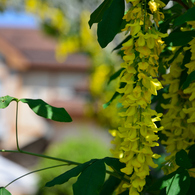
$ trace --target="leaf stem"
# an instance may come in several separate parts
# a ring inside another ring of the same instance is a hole
[[[25,174],[15,179],[6,185],[4,188],[6,188],[13,183],[18,180],[24,177],[33,173],[39,172],[45,170],[58,167],[68,165],[66,164],[59,164],[61,165],[57,165],[44,168],[32,171]]]
[[[18,105],[19,101],[16,101],[16,138],[17,150],[21,152],[21,150],[19,146],[18,132]]]

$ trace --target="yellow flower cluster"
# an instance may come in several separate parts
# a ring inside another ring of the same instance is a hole
[[[145,178],[150,172],[149,166],[156,169],[157,165],[153,162],[153,158],[158,158],[159,154],[154,154],[151,148],[159,145],[156,141],[160,138],[155,134],[162,128],[158,128],[155,124],[156,121],[160,121],[161,114],[158,113],[150,108],[151,100],[151,95],[157,95],[157,90],[161,89],[162,85],[156,78],[158,75],[158,59],[163,47],[161,38],[167,36],[157,31],[151,19],[152,18],[157,22],[163,18],[162,13],[160,17],[155,17],[160,15],[159,8],[164,4],[159,1],[149,1],[150,8],[153,15],[149,14],[143,6],[143,2],[139,0],[129,0],[126,2],[131,2],[133,6],[129,10],[124,17],[127,22],[125,29],[131,36],[129,40],[123,44],[124,57],[123,58],[124,62],[120,66],[124,68],[120,76],[120,85],[117,90],[122,96],[120,101],[123,106],[123,110],[118,114],[121,118],[120,127],[116,130],[112,130],[111,133],[115,138],[112,142],[117,146],[112,151],[115,157],[119,158],[121,162],[125,163],[126,167],[120,170],[130,176],[129,183],[123,183],[123,188],[129,188],[129,195],[138,195],[142,191],[145,184]]]
[[[61,37],[66,37],[61,35],[67,35],[70,29],[70,25],[65,16],[64,12],[59,8],[53,7],[50,3],[46,1],[34,0],[26,0],[25,3],[25,7],[26,11],[35,14],[44,22],[45,21],[49,21],[50,25],[55,28],[58,32],[59,38],[59,42],[56,49],[56,56],[57,60],[62,61],[64,61],[67,56],[67,54],[71,53],[76,52],[78,51],[79,45],[78,39],[73,36],[66,38],[61,39]]]
[[[91,76],[90,86],[90,90],[91,92],[94,96],[98,96],[102,92],[104,87],[105,81],[110,70],[110,69],[107,64],[102,64],[99,66],[95,67],[95,69]]]
[[[184,149],[184,150],[189,146],[195,144],[195,84],[193,81],[186,89],[182,90],[181,85],[180,87],[181,74],[183,70],[180,68],[183,60],[183,55],[181,52],[179,55],[171,65],[169,74],[163,76],[164,80],[163,84],[170,84],[168,93],[163,95],[165,99],[170,99],[170,103],[161,106],[165,109],[168,109],[167,113],[164,116],[161,123],[164,127],[163,133],[169,138],[161,143],[166,145],[167,153],[170,153],[170,155],[166,157],[166,162],[163,168],[165,175],[174,171],[178,168],[175,161],[175,155],[179,150]],[[191,62],[185,65],[188,69],[187,73],[188,75],[195,70],[195,38],[189,43],[190,47],[186,49],[190,49],[192,53]]]
[[[179,98],[181,97],[181,91],[179,90],[180,86],[180,78],[182,71],[180,67],[183,59],[183,56],[181,52],[179,55],[174,61],[171,65],[169,74],[163,75],[164,81],[162,81],[162,84],[167,85],[169,85],[169,91],[167,94],[163,94],[164,99],[169,99],[170,97],[170,101],[169,104],[164,104],[160,105],[165,109],[168,109],[167,113],[163,116],[161,123],[164,128],[163,133],[168,137],[167,141],[162,141],[162,144],[168,145],[166,146],[167,153],[171,153],[172,154],[167,157],[166,158],[166,162],[164,167],[163,168],[164,172],[167,174],[176,170],[179,167],[176,167],[175,158],[175,154],[180,150],[187,147],[188,146],[188,142],[186,142],[186,137],[187,139],[188,135],[187,133],[184,138],[183,132],[186,132],[187,125],[186,124],[186,116],[182,109],[184,105],[183,98]]]

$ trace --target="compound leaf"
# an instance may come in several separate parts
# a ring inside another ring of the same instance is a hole
[[[73,185],[73,189],[74,195],[99,195],[101,189],[105,179],[105,175],[106,171],[105,165],[103,160],[97,160],[97,161],[93,163],[89,166],[82,172],[78,178],[77,182],[74,184]]]
[[[91,160],[83,164],[81,164],[71,169],[60,175],[56,177],[52,180],[46,183],[45,186],[47,187],[51,187],[56,185],[60,185],[68,181],[70,178],[78,176],[80,173],[94,161],[96,160]]]

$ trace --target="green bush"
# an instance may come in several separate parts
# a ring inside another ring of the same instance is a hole
[[[87,161],[93,158],[102,158],[108,156],[110,156],[108,144],[103,142],[100,137],[98,138],[91,134],[86,135],[86,133],[81,133],[81,135],[77,136],[73,136],[59,143],[54,143],[50,146],[46,152],[46,154],[60,158],[67,159],[78,162],[82,163]],[[40,179],[39,183],[39,187],[38,191],[36,195],[69,195],[73,194],[72,189],[72,184],[75,183],[76,178],[72,178],[66,183],[62,185],[53,187],[51,188],[43,188],[46,182],[50,181],[51,180],[55,177],[70,169],[74,167],[75,166],[70,165],[68,166],[64,166],[44,171],[39,172]],[[58,163],[55,161],[48,160],[46,159],[42,159],[38,165],[37,167],[48,167],[53,165],[62,164],[64,164],[60,162]]]

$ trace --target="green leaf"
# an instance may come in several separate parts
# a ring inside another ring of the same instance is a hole
[[[190,178],[188,172],[188,171],[183,168],[178,168],[176,171],[157,180],[157,182],[156,182],[147,189],[145,190],[150,191],[154,191],[161,190],[166,187],[166,195],[185,195],[187,192],[189,188],[190,184]]]
[[[185,65],[186,64],[190,62],[191,60],[191,56],[192,54],[190,49],[189,49],[185,52],[183,62],[181,66],[182,69],[186,68]]]
[[[9,107],[9,104],[13,101],[17,101],[17,99],[13,97],[7,95],[7,96],[0,97],[0,108],[4,108],[3,109],[7,107],[8,105]]]
[[[76,183],[74,184],[73,185],[73,189],[74,195],[99,195],[100,191],[105,179],[105,175],[106,171],[105,165],[103,160],[99,160],[93,163],[82,172],[78,178]]]
[[[163,4],[164,2],[166,6],[169,1],[170,0],[162,0]]]
[[[190,186],[190,179],[188,171],[183,169],[183,170],[181,173],[177,173],[172,179],[171,183],[167,186],[166,190],[166,194],[169,195],[186,195],[187,192]]]
[[[117,96],[121,94],[117,92],[115,92],[111,99],[110,99],[107,103],[103,104],[103,107],[104,109],[108,107],[114,99],[116,99]]]
[[[168,64],[171,64],[183,50],[183,47],[180,47],[174,54],[174,55],[172,59],[168,61]]]
[[[158,195],[166,195],[166,188],[162,188],[164,189],[160,190],[160,194]]]
[[[152,95],[151,102],[152,104],[155,103],[155,110],[159,113],[163,113],[164,109],[162,108],[161,104],[166,104],[171,100],[169,99],[164,99],[163,96],[164,93],[168,93],[168,86],[165,86],[163,89],[159,90],[157,96]]]
[[[191,0],[191,1],[194,5],[195,1],[195,0]]]
[[[104,184],[100,193],[100,195],[112,195],[115,190],[118,186],[120,184],[121,180],[111,175],[110,176],[106,181]]]
[[[103,16],[102,21],[98,23],[97,36],[98,34],[98,41],[101,47],[104,48],[108,45],[107,44],[111,42],[114,38],[117,33],[118,33],[122,23],[123,22],[124,10],[125,7],[124,0],[113,0],[113,1],[109,8],[104,12]]]
[[[189,70],[186,68],[181,72],[179,86],[179,88],[180,90],[186,80],[188,76],[187,71]]]
[[[112,97],[107,103],[103,104],[103,107],[104,109],[108,107],[114,99],[115,99],[121,94],[119,92],[115,92]],[[120,84],[120,88],[122,88],[126,86],[126,83],[122,82]]]
[[[178,17],[178,14],[172,14],[171,12],[169,13],[164,13],[165,18],[159,26],[159,31],[163,33],[167,33],[167,27],[169,27],[171,23],[173,23],[174,20],[176,20],[174,19]]]
[[[124,19],[122,19],[122,22],[120,27],[118,31],[118,33],[121,33],[122,31],[125,27],[128,22]],[[130,36],[130,35],[129,34],[129,36]]]
[[[71,122],[72,120],[70,116],[64,108],[60,108],[54,107],[48,104],[42,100],[40,99],[21,99],[18,101],[24,102],[22,103],[27,103],[32,110],[38,115],[43,117],[49,119],[56,121],[63,122]]]
[[[191,159],[192,163],[195,163],[195,144],[189,147],[188,157]]]
[[[195,38],[195,31],[187,31],[181,32],[182,31],[178,32],[174,32],[170,33],[170,35],[164,39],[164,40],[167,45],[176,46],[180,46],[185,45],[193,39],[194,36]]]
[[[147,188],[147,191],[154,191],[161,190],[166,187],[169,186],[170,182],[171,184],[172,179],[180,170],[181,169],[177,169],[176,171],[170,174],[166,175],[163,177],[157,180],[157,181]]]
[[[0,188],[0,195],[11,195],[11,193],[7,190],[4,188]]]
[[[105,11],[108,9],[111,4],[113,0],[104,0],[102,4],[90,15],[90,19],[88,23],[90,27],[91,28],[94,23],[97,23],[101,21]]]
[[[182,88],[183,90],[187,88],[188,86],[189,88],[190,82],[191,84],[194,80],[195,82],[195,71],[192,72],[188,75],[186,80],[183,84]]]
[[[190,160],[186,151],[182,149],[181,151],[180,149],[180,151],[176,153],[176,164],[181,167],[188,169],[192,167],[192,164]]]
[[[194,15],[195,11],[195,7],[191,7],[193,8],[188,9],[185,13],[177,18],[174,22],[174,26],[178,26],[188,21],[194,21],[195,19],[195,13]]]
[[[115,171],[120,172],[120,169],[124,168],[126,166],[125,163],[121,163],[118,158],[115,158],[107,157],[103,159],[105,163],[109,166]]]
[[[120,76],[121,72],[125,69],[123,68],[120,69],[114,73],[114,74],[110,76],[110,78],[108,82],[108,84],[113,80]]]
[[[129,190],[127,190],[123,192],[118,195],[129,195]]]
[[[60,175],[56,177],[52,180],[46,183],[45,186],[47,187],[51,187],[56,185],[60,185],[68,181],[70,178],[78,176],[78,175],[92,163],[96,160],[91,160],[83,164],[81,164],[71,169]]]
[[[195,182],[195,178],[191,177],[190,178],[190,186],[186,195],[190,195],[194,194],[195,190],[195,184],[194,186]]]

